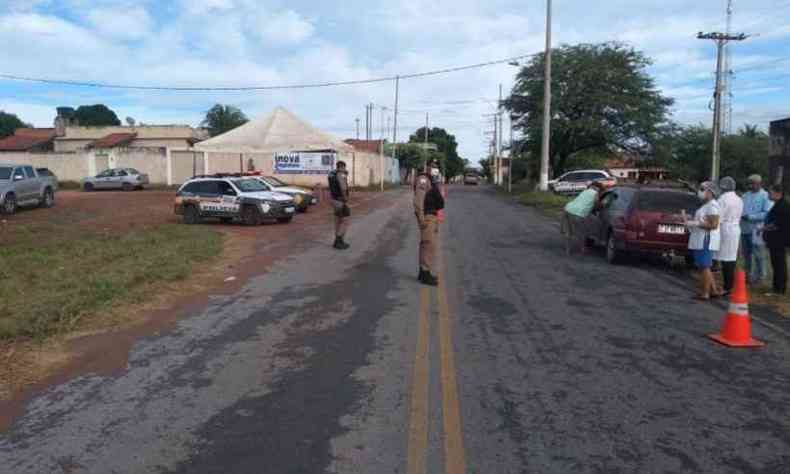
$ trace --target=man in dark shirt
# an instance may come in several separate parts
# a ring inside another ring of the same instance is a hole
[[[350,210],[348,206],[349,194],[346,164],[342,161],[338,161],[336,165],[336,169],[329,174],[328,179],[329,188],[332,198],[332,203],[333,213],[335,220],[335,241],[333,246],[335,249],[344,250],[349,248],[349,244],[345,242],[344,238],[347,231],[350,214]]]
[[[434,286],[438,285],[438,280],[435,275],[434,265],[435,253],[435,243],[438,238],[438,228],[437,213],[444,208],[444,200],[438,186],[440,173],[436,162],[430,162],[426,171],[417,176],[414,189],[414,205],[415,213],[420,229],[419,268],[418,280],[425,285]]]
[[[786,247],[790,241],[790,207],[786,201],[783,188],[777,185],[770,188],[770,198],[775,204],[766,216],[763,237],[770,254],[771,263],[773,268],[773,293],[769,293],[768,296],[779,295],[785,295],[787,283],[787,270]]]

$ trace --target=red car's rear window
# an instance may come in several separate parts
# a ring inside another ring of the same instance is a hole
[[[698,209],[701,204],[699,200],[695,195],[688,193],[673,191],[641,191],[639,195],[636,206],[638,210],[651,212],[680,213],[680,210],[684,210],[691,215]]]

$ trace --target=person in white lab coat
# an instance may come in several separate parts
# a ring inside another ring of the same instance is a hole
[[[723,289],[725,295],[729,294],[733,289],[736,264],[741,236],[740,224],[743,212],[743,200],[735,193],[736,181],[730,176],[720,179],[719,188],[723,194],[717,199],[721,210],[720,219],[720,249],[714,253],[714,259],[720,261],[724,282]]]

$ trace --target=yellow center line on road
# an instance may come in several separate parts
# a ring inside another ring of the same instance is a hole
[[[428,421],[429,397],[429,372],[430,308],[431,294],[428,288],[422,287],[420,291],[420,301],[417,344],[412,382],[408,452],[408,474],[425,474],[427,467]]]
[[[441,278],[438,292],[439,320],[440,359],[443,413],[444,436],[445,474],[466,474],[466,469],[465,455],[463,439],[463,429],[460,408],[454,356],[452,321],[447,295],[446,281],[447,281],[442,248],[438,245],[437,257]]]

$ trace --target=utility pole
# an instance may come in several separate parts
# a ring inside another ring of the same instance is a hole
[[[356,139],[359,140],[360,134],[360,118],[357,117],[355,120],[356,122]]]
[[[508,174],[508,193],[512,193],[512,177],[514,158],[514,151],[513,128],[513,118],[512,113],[509,117],[509,135],[510,133],[509,142],[509,151]]]
[[[398,120],[399,92],[399,76],[396,76],[395,85],[395,100],[393,126],[393,158],[397,161],[397,148],[398,144],[397,142]],[[400,174],[400,167],[399,172]]]
[[[370,140],[370,106],[367,104],[365,104],[365,140]]]
[[[722,109],[723,118],[722,121],[722,128],[725,134],[730,135],[732,132],[732,94],[734,75],[732,67],[732,52],[729,45],[725,45],[724,50],[724,61],[722,81],[722,92],[723,96]],[[732,30],[733,6],[733,0],[728,0],[726,15],[726,34],[731,34]]]
[[[721,123],[722,69],[724,46],[731,41],[744,41],[748,36],[742,33],[735,35],[724,33],[704,33],[700,32],[697,36],[698,39],[712,40],[716,42],[717,48],[717,61],[716,76],[714,96],[713,139],[713,145],[711,175],[711,180],[718,183],[720,172],[720,153],[721,131]]]
[[[541,163],[539,189],[543,191],[548,191],[549,167],[550,160],[551,112],[551,52],[552,0],[547,0],[546,35],[544,75],[544,96],[542,142],[541,149]]]
[[[494,155],[492,158],[492,170],[494,174],[493,181],[495,185],[499,185],[498,178],[498,158],[500,151],[500,146],[498,138],[499,136],[499,132],[498,113],[493,114],[494,126],[494,130],[493,145]]]
[[[381,112],[380,129],[381,133],[380,150],[380,184],[381,192],[385,191],[384,190],[384,143],[385,139],[384,120],[384,113],[387,107],[381,106]]]
[[[369,140],[372,140],[374,136],[374,129],[375,131],[374,124],[374,115],[375,107],[374,103],[370,103],[370,133]]]
[[[499,144],[498,161],[497,180],[499,181],[499,185],[503,184],[502,181],[502,165],[503,161],[502,156],[502,148],[503,150],[502,141],[503,129],[502,106],[502,85],[500,82],[499,87],[499,99],[498,104],[497,111],[499,126],[498,142]]]
[[[428,137],[429,117],[429,113],[426,112],[426,117],[424,137],[424,150],[425,154],[424,167],[423,172],[427,172],[427,165],[428,159],[427,161],[428,153]]]

